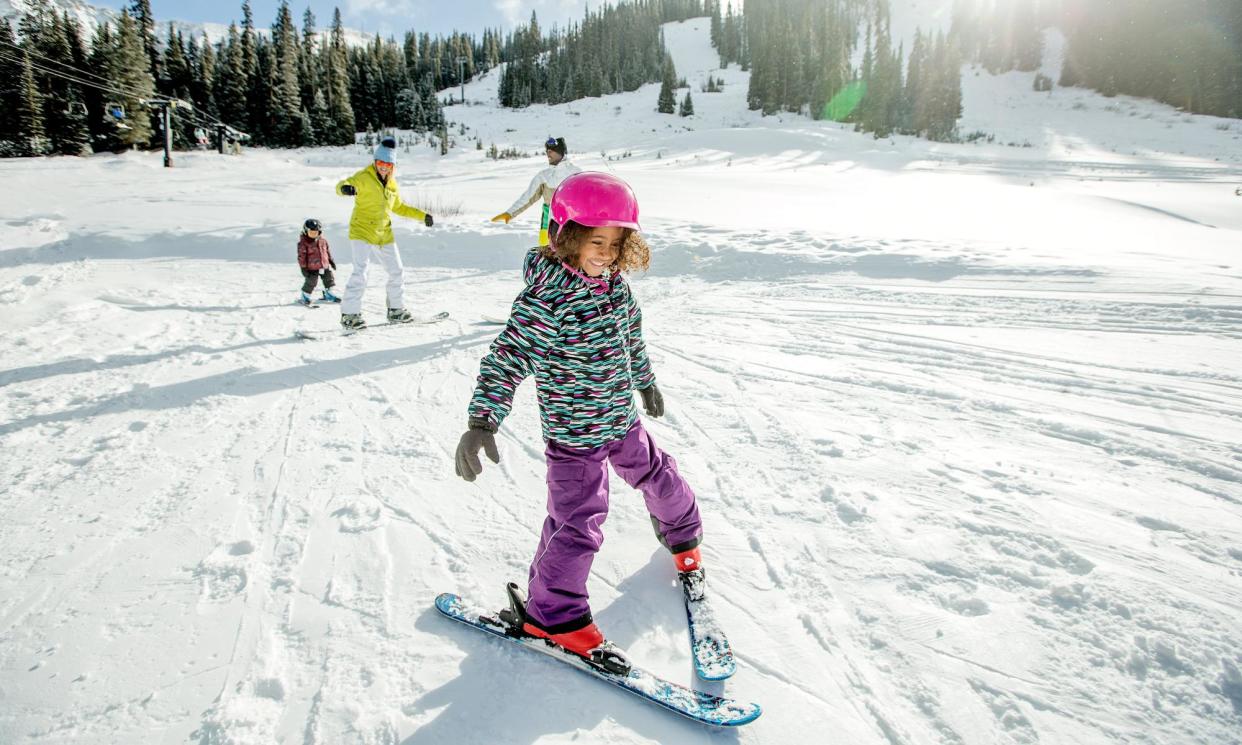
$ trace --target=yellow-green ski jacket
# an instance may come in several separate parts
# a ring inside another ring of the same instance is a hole
[[[342,196],[341,187],[348,183],[356,189],[356,194],[350,224],[349,239],[360,240],[375,245],[393,244],[391,213],[395,213],[404,217],[422,220],[426,213],[401,201],[395,174],[390,176],[386,184],[380,180],[373,163],[335,185],[336,193]]]

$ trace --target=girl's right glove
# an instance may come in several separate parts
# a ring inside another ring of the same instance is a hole
[[[655,383],[644,389],[640,389],[639,393],[643,401],[645,411],[647,415],[653,418],[660,418],[664,413],[664,400],[662,395]]]
[[[340,187],[340,193],[345,196],[355,196],[357,192],[354,186],[350,184],[345,184]]]
[[[470,418],[469,429],[460,437],[455,456],[455,466],[456,474],[468,482],[473,482],[482,471],[482,465],[478,455],[481,448],[493,463],[499,463],[499,455],[495,440],[493,426],[484,419]]]

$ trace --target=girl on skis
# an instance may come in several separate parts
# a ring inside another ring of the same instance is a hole
[[[535,375],[546,451],[549,512],[529,572],[528,595],[520,621],[522,633],[547,639],[612,671],[628,672],[629,662],[592,622],[586,584],[592,561],[603,540],[601,527],[608,513],[608,467],[642,493],[660,540],[670,551],[683,581],[703,590],[700,562],[701,521],[693,492],[678,472],[674,459],[659,449],[638,418],[632,390],[638,389],[648,416],[661,417],[665,407],[644,347],[640,309],[622,272],[648,268],[651,252],[639,232],[637,201],[628,185],[616,176],[587,171],[566,178],[551,200],[550,245],[529,251],[524,268],[526,286],[514,302],[509,320],[483,360],[469,409],[468,427],[456,451],[456,474],[471,482],[481,473],[480,449],[495,463],[500,462],[494,436],[511,407],[514,392],[525,377]]]
[[[391,214],[421,220],[428,227],[433,226],[433,216],[406,204],[401,199],[395,175],[395,151],[397,143],[393,137],[385,137],[375,151],[372,163],[335,186],[337,194],[355,198],[349,233],[353,258],[353,268],[346,287],[342,308],[341,325],[347,329],[363,328],[366,324],[361,315],[363,294],[366,288],[368,268],[371,262],[382,263],[388,273],[387,294],[387,317],[390,322],[412,322],[414,317],[404,308],[403,265],[393,236]]]
[[[321,275],[323,279],[322,299],[326,302],[340,303],[342,299],[331,291],[335,285],[334,272],[336,268],[328,242],[322,235],[322,223],[317,219],[312,218],[305,221],[298,243],[298,262],[304,278],[300,299],[301,304],[311,305],[314,301],[310,293],[314,291]]]

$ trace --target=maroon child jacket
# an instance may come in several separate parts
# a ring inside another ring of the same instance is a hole
[[[313,239],[305,235],[301,235],[298,245],[298,263],[301,268],[307,270],[317,270],[330,268],[333,263],[328,242],[323,236]]]

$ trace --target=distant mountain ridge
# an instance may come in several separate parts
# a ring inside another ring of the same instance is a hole
[[[114,22],[120,11],[92,5],[80,0],[46,0],[48,5],[60,12],[67,12],[83,27],[88,44],[95,28],[105,22]],[[229,24],[209,22],[194,23],[161,18],[155,35],[162,40],[166,38],[169,20],[186,37],[200,38],[205,34],[213,44],[227,37]],[[16,19],[37,4],[31,0],[0,0],[0,18],[5,18],[15,25]],[[360,46],[370,43],[376,35],[345,27],[346,43],[351,46]],[[256,32],[266,36],[270,34],[271,19],[266,20],[255,17]],[[318,19],[320,33],[327,33],[329,28],[323,24],[323,19]],[[236,10],[239,17],[236,21],[240,26],[240,0]]]

